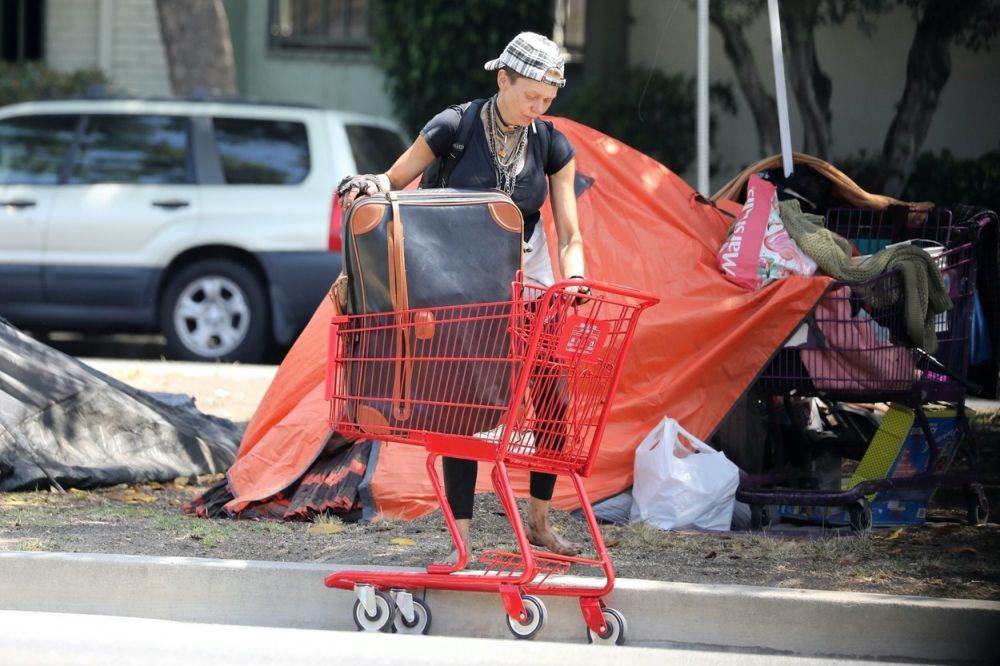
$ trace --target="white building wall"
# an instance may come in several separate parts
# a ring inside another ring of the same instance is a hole
[[[46,7],[45,44],[45,61],[50,67],[63,72],[87,68],[100,68],[116,88],[128,94],[155,96],[170,96],[169,77],[154,0],[49,0]]]
[[[877,20],[877,29],[870,39],[864,36],[853,23],[817,30],[817,51],[820,64],[833,83],[831,103],[834,160],[862,149],[878,155],[903,90],[908,52],[916,25],[907,8],[898,8]],[[995,118],[995,109],[1000,107],[1000,48],[977,55],[953,46],[951,76],[943,93],[922,151],[947,148],[960,157],[976,157],[989,150],[1000,148],[1000,125]],[[696,12],[685,2],[680,2],[669,25],[664,28],[675,3],[658,0],[631,0],[630,9],[633,19],[629,40],[629,56],[632,67],[656,67],[665,73],[696,75]],[[721,35],[714,28],[710,29],[710,79],[731,83],[739,109],[737,116],[720,115],[714,142],[724,166],[713,179],[713,189],[732,176],[738,169],[759,158],[755,125],[724,50]],[[746,31],[765,86],[773,93],[774,83],[766,15],[760,16]],[[789,92],[793,150],[802,146],[802,130],[793,95]]]
[[[99,0],[48,0],[45,9],[45,36],[44,55],[46,63],[54,69],[64,72],[85,68],[96,68],[98,64],[98,8]]]
[[[113,4],[111,66],[114,81],[117,86],[135,94],[149,96],[169,96],[171,92],[167,62],[159,28],[159,21],[154,0],[115,0]]]

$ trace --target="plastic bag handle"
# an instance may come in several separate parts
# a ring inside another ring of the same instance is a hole
[[[717,451],[693,435],[677,422],[676,421],[678,432],[684,435],[688,442],[685,446],[699,453],[717,453]]]

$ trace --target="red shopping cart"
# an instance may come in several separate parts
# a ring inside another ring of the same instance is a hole
[[[334,317],[331,326],[326,393],[331,404],[330,427],[347,436],[422,446],[427,450],[426,468],[458,554],[457,562],[429,564],[423,572],[343,571],[327,576],[326,586],[355,591],[354,619],[359,630],[427,633],[431,618],[430,607],[412,591],[432,589],[499,593],[509,629],[518,638],[534,638],[546,623],[546,608],[536,594],[578,597],[590,641],[623,645],[627,623],[621,612],[605,606],[603,599],[614,587],[614,570],[582,482],[592,469],[625,357],[641,312],[659,301],[654,295],[598,282],[574,280],[543,289],[513,282],[511,301]],[[569,476],[575,488],[594,544],[595,557],[566,556],[535,550],[529,544],[507,472],[514,468]],[[491,482],[513,530],[518,552],[487,551],[480,556],[481,570],[465,570],[468,556],[434,464],[441,455],[493,463]],[[559,579],[574,565],[596,567],[603,571],[604,585],[571,583]],[[570,289],[582,284],[592,289],[586,296]]]

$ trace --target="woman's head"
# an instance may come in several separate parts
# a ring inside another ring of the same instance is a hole
[[[546,112],[556,96],[558,89],[565,85],[564,70],[564,58],[558,46],[547,38],[536,33],[522,32],[511,41],[499,57],[484,64],[486,70],[498,70],[497,82],[501,100],[501,112],[507,122],[519,125],[525,125]]]

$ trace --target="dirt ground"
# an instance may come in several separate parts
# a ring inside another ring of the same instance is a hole
[[[959,523],[958,495],[940,494],[941,503],[930,512],[933,519],[925,528],[878,529],[861,536],[831,530],[790,533],[741,533],[717,534],[665,532],[639,526],[602,528],[619,576],[702,583],[722,583],[1000,600],[1000,524],[972,527]],[[347,524],[332,518],[310,524],[198,519],[183,515],[180,506],[222,477],[201,477],[162,484],[145,484],[92,491],[12,493],[0,496],[0,550],[87,552],[160,555],[348,564],[423,565],[447,554],[451,545],[439,513],[411,522],[385,521],[373,524]],[[199,366],[127,361],[94,362],[101,370],[143,389],[192,394],[201,410],[241,422],[247,421],[267,387],[275,368],[251,365],[234,372],[230,366]],[[513,548],[513,540],[497,502],[490,495],[479,498],[474,519],[474,551]],[[1000,416],[994,416],[976,425],[989,442],[994,471],[1000,435]],[[583,524],[566,513],[556,512],[556,525],[571,537],[584,538]],[[990,478],[990,494],[996,507],[997,477]]]

